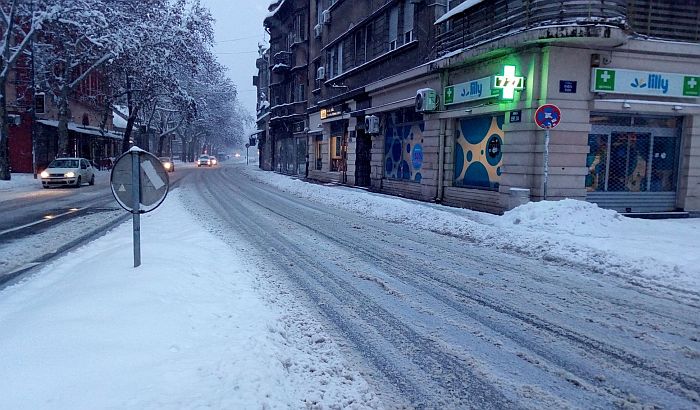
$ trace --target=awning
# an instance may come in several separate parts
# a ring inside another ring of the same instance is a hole
[[[72,122],[68,122],[68,127],[69,131],[70,131],[86,135],[94,136],[117,139],[121,140],[124,137],[112,131],[104,131],[96,127],[82,126]],[[37,120],[37,122],[47,126],[54,127],[58,127],[59,121],[55,120]]]
[[[250,136],[254,136],[259,134],[265,132],[265,130],[259,130],[259,129],[255,131],[250,134]]]

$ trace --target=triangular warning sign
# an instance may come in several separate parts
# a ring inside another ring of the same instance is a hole
[[[120,192],[126,192],[126,190],[123,184],[121,184],[118,190]]]

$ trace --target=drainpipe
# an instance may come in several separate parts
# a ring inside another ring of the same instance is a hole
[[[437,191],[435,199],[435,203],[441,203],[443,199],[444,185],[444,177],[446,134],[447,120],[443,119],[439,119],[440,123],[439,140],[438,165],[437,186]],[[444,90],[447,85],[448,76],[446,70],[440,70],[440,80],[441,86],[440,90]],[[445,106],[444,101],[440,98],[439,111],[445,111]]]

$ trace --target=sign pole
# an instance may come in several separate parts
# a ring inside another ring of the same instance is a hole
[[[133,206],[132,210],[133,222],[133,238],[134,268],[138,267],[141,263],[140,244],[140,204],[141,200],[140,196],[141,192],[140,181],[140,153],[136,151],[131,151],[132,167],[132,192]]]
[[[250,164],[249,163],[249,148],[250,147],[246,146],[246,165]]]
[[[550,104],[544,104],[535,110],[534,121],[538,127],[545,130],[544,157],[544,171],[543,194],[543,200],[547,200],[548,188],[549,158],[550,129],[556,127],[561,121],[562,117],[561,110],[556,105]]]
[[[549,155],[550,131],[548,127],[545,131],[545,136],[544,159],[544,187],[543,200],[547,200],[548,185]]]

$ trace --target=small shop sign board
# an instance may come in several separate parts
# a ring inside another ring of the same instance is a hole
[[[685,74],[605,68],[593,68],[591,78],[591,92],[670,97],[683,98],[700,98],[700,74]]]

